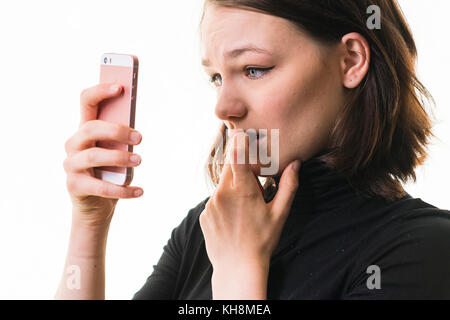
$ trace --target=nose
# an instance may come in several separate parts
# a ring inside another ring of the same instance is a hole
[[[247,109],[244,102],[239,97],[238,92],[230,87],[226,87],[222,85],[221,91],[220,91],[215,109],[215,113],[217,117],[221,120],[226,121],[232,121],[237,119],[235,118],[241,118],[245,116],[247,112]]]

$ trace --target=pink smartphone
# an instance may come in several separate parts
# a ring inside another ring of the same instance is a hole
[[[120,95],[116,97],[102,101],[99,105],[97,119],[125,125],[134,128],[135,122],[136,101],[138,72],[138,58],[133,55],[110,53],[106,53],[101,56],[100,73],[100,83],[117,83],[122,85],[122,90]],[[124,168],[111,166],[94,168],[95,176],[100,179],[119,185],[129,185],[133,178],[133,167]],[[133,146],[112,141],[98,141],[95,146],[110,149],[115,149],[133,152]]]

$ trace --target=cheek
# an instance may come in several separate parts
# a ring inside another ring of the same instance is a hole
[[[334,79],[328,69],[315,60],[311,60],[307,63],[299,62],[284,67],[263,91],[257,98],[259,108],[259,117],[267,127],[280,129],[279,134],[279,151],[282,162],[291,157],[310,154],[325,143],[330,119],[334,117],[336,112],[335,107],[339,100],[334,91]]]
[[[265,90],[264,93],[260,95],[259,104],[260,115],[268,126],[272,128],[277,128],[281,129],[285,124],[286,119],[289,119],[290,115],[294,113],[295,105],[295,98],[292,89],[286,86],[286,84],[275,80],[271,83],[271,87]]]
[[[279,153],[282,162],[299,157],[305,157],[315,152],[326,143],[327,135],[329,128],[330,120],[333,116],[334,111],[332,106],[335,102],[329,100],[334,98],[329,89],[329,84],[321,83],[324,79],[320,77],[316,74],[310,76],[311,81],[305,81],[298,76],[296,81],[292,81],[289,85],[279,86],[276,91],[271,97],[267,96],[266,106],[272,106],[264,110],[266,119],[271,128],[279,128]]]
[[[286,146],[296,147],[295,140],[299,134],[299,130],[302,126],[299,122],[302,118],[302,99],[303,95],[298,83],[294,83],[288,78],[288,82],[283,75],[283,81],[275,81],[271,82],[271,88],[266,90],[264,94],[260,96],[259,113],[259,117],[268,129],[279,129],[279,145],[280,155],[285,153]],[[270,147],[272,139],[268,139],[267,143]]]
[[[314,79],[316,75],[311,75],[310,70],[305,70],[301,73],[291,70],[301,70],[294,65],[279,71],[276,78],[272,80],[270,88],[266,89],[261,101],[266,117],[270,117],[273,121],[284,124],[300,116],[304,110],[311,107],[314,101],[314,98],[318,96],[317,87],[318,80]]]

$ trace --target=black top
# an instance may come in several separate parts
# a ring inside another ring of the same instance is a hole
[[[354,191],[345,178],[335,171],[328,169],[316,156],[302,163],[299,174],[299,186],[289,215],[283,229],[279,243],[271,258],[267,292],[267,299],[450,299],[450,211],[440,209],[408,194],[402,198],[391,202],[381,199],[370,199]],[[212,299],[211,285],[212,267],[207,255],[203,236],[198,219],[209,197],[190,210],[179,226],[174,229],[153,272],[139,291],[134,294],[133,299]]]

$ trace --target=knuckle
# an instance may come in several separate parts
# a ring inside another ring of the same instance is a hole
[[[94,163],[96,163],[95,162],[97,158],[97,148],[90,148],[86,153],[86,159],[89,164]]]
[[[71,194],[73,192],[77,189],[77,185],[78,183],[76,178],[72,175],[67,175],[66,184],[66,186],[68,190]]]
[[[70,138],[66,140],[64,146],[64,147],[66,154],[69,154],[70,152],[71,146],[71,142],[72,144],[71,138]]]
[[[88,136],[90,135],[92,128],[91,130],[92,125],[91,122],[93,121],[88,121],[84,123],[83,123],[79,130],[79,131],[82,135],[87,137]]]
[[[85,140],[87,139],[90,140],[94,137],[96,132],[101,124],[100,125],[100,120],[90,120],[83,124],[83,125],[81,129],[80,130]]]
[[[112,152],[112,156],[114,163],[124,164],[129,162],[129,154],[130,153],[119,150],[113,150]]]
[[[222,203],[226,200],[227,196],[226,191],[221,188],[220,189],[218,188],[212,197],[212,204],[218,204]]]
[[[211,210],[212,202],[215,200],[212,197],[211,198],[205,205],[205,207],[203,211],[204,214],[210,210]]]
[[[81,129],[84,134],[88,136],[90,136],[92,135],[94,131],[96,126],[98,125],[98,121],[96,120],[90,120],[83,124],[83,125]]]
[[[97,188],[97,194],[101,196],[105,196],[109,194],[111,190],[110,186],[106,183],[101,183]]]
[[[69,172],[69,161],[70,161],[68,157],[66,157],[63,162],[63,167],[65,172]]]
[[[124,126],[121,125],[116,123],[112,123],[112,128],[111,132],[113,132],[115,140],[122,140],[121,138],[128,135],[127,132],[128,130],[125,129]]]
[[[83,101],[86,93],[86,89],[83,89],[80,93],[80,101]]]
[[[133,197],[133,190],[128,188],[123,187],[119,187],[117,191],[117,197],[120,198],[126,198]]]
[[[118,190],[118,197],[121,198],[128,198],[132,196],[132,190],[127,190],[127,188],[123,188],[123,187]]]
[[[90,89],[86,88],[82,90],[80,94],[80,101],[83,106],[86,102],[88,96],[88,92],[89,90]]]
[[[210,213],[208,214],[210,215],[214,212],[215,208],[221,208],[221,204],[220,200],[216,199],[218,198],[214,196],[208,202],[205,207],[205,210]]]

